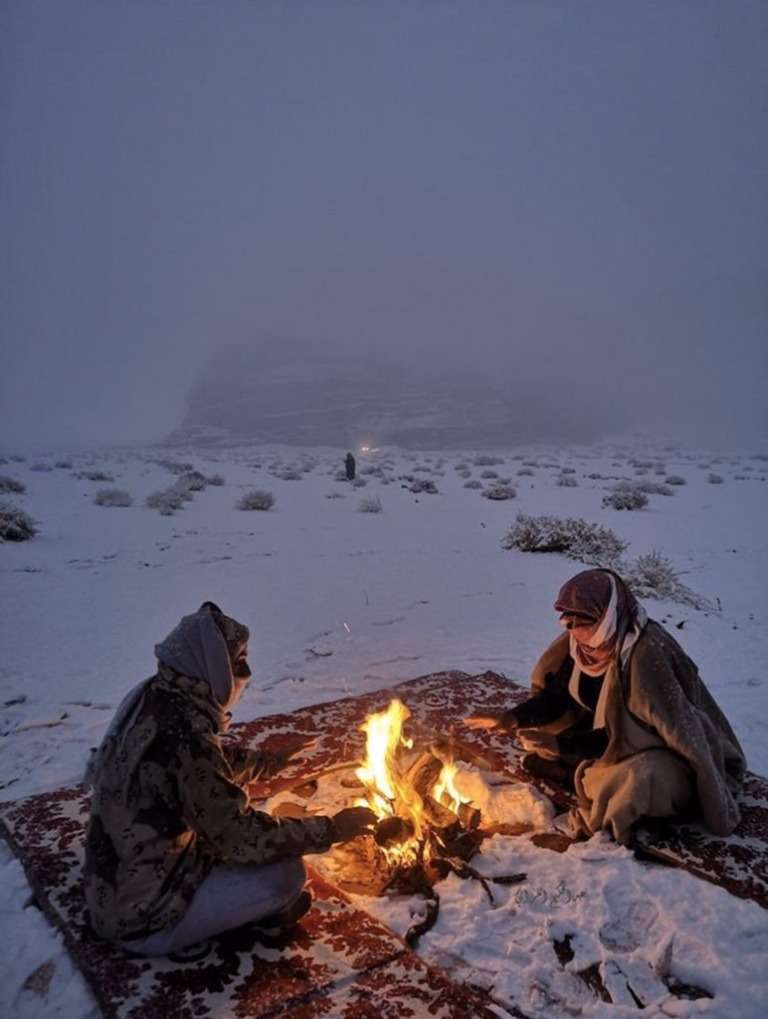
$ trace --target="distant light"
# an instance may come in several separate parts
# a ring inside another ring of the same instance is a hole
[[[366,445],[362,445],[360,448],[360,452],[363,453],[368,453],[370,450],[370,446]]]

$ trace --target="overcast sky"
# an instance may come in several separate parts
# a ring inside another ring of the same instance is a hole
[[[554,404],[576,391],[626,408],[626,423],[711,439],[753,442],[766,435],[768,300],[768,4],[763,0],[604,0],[472,2],[166,0],[5,0],[0,15],[0,202],[3,446],[118,441],[160,436],[181,420],[188,392],[211,356],[270,334],[325,345],[351,345],[414,365],[421,373],[478,370]]]

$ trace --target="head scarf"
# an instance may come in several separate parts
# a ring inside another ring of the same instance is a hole
[[[626,661],[647,620],[647,614],[621,578],[610,570],[590,569],[578,574],[563,585],[553,608],[561,614],[563,625],[590,626],[596,628],[587,642],[578,641],[572,631],[570,637],[570,653],[579,669],[588,675],[597,676],[602,675],[618,653],[622,665]]]
[[[155,646],[155,655],[160,663],[169,667],[184,676],[207,681],[215,704],[225,712],[236,700],[237,687],[233,674],[233,665],[246,650],[249,637],[249,629],[232,618],[224,615],[213,602],[205,602],[196,613],[184,617],[173,631],[161,642]]]

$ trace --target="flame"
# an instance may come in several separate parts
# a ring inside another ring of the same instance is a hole
[[[397,815],[413,822],[414,836],[402,845],[384,850],[391,862],[404,862],[414,857],[421,839],[423,824],[423,803],[420,795],[402,779],[397,762],[397,754],[400,747],[412,748],[412,741],[403,735],[403,726],[411,715],[410,711],[399,699],[393,699],[385,710],[368,716],[360,728],[366,735],[366,756],[364,764],[355,770],[356,775],[365,787],[366,797],[356,801],[356,805],[371,807],[379,820]],[[456,764],[448,761],[443,766],[439,777],[430,794],[437,801],[457,812],[461,803],[470,802],[455,788]]]
[[[450,808],[456,814],[461,804],[470,802],[470,798],[462,795],[456,787],[455,782],[457,772],[456,763],[447,761],[443,766],[440,776],[431,793],[432,797],[437,801]],[[448,802],[444,799],[448,796]]]

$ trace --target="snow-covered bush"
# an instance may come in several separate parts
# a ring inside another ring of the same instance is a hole
[[[359,488],[366,487],[367,483],[367,479],[360,477],[356,477],[352,482],[353,488]]]
[[[609,528],[589,523],[581,518],[563,518],[544,516],[535,517],[519,514],[514,525],[508,532],[502,542],[504,548],[530,552],[545,552],[560,553],[589,565],[614,569],[628,545],[619,539]]]
[[[157,459],[159,460],[152,461],[158,466],[169,471],[174,474],[180,475],[186,473],[191,472],[195,470],[194,464],[190,463],[181,463],[168,459]]]
[[[207,483],[209,486],[220,487],[225,485],[225,480],[223,476],[219,474],[214,474],[206,478]]]
[[[641,509],[647,506],[648,502],[648,496],[643,492],[636,488],[626,488],[621,490],[615,491],[605,496],[602,501],[603,507],[612,508],[618,510],[634,510]]]
[[[643,598],[654,598],[673,601],[691,606],[697,609],[712,609],[712,605],[706,600],[681,583],[679,577],[670,560],[656,551],[638,557],[621,571],[624,579],[636,596]]]
[[[688,483],[685,478],[678,475],[668,475],[665,480],[667,485],[678,486],[682,486]]]
[[[61,459],[54,462],[54,466],[59,469],[72,469],[73,465],[72,461],[65,459]]]
[[[535,476],[535,472],[531,468],[525,467],[521,467],[517,472],[517,476]]]
[[[561,474],[566,475],[571,475],[576,473],[576,469],[569,467],[565,466],[561,468]]]
[[[46,473],[53,471],[53,467],[46,463],[36,463],[30,466],[30,470],[35,472]]]
[[[481,489],[482,485],[480,481],[475,479],[472,479],[465,482],[463,486],[466,489]]]
[[[77,472],[75,477],[80,480],[85,480],[95,482],[112,483],[115,479],[111,474],[98,470],[86,470]]]
[[[561,473],[556,480],[557,487],[578,487],[578,481],[573,474]]]
[[[196,470],[191,471],[180,474],[175,485],[180,489],[184,488],[191,492],[202,491],[207,487],[208,481],[206,477],[200,472]]]
[[[327,499],[341,499],[346,498],[342,492],[335,491],[326,494],[325,497]]]
[[[611,487],[614,492],[638,491],[647,495],[656,494],[666,496],[674,496],[674,490],[666,484],[649,480],[643,480],[634,482],[620,481]]]
[[[719,474],[713,472],[708,475],[707,480],[709,484],[724,484],[724,478]]]
[[[18,542],[31,539],[37,532],[36,522],[23,510],[9,502],[0,502],[0,543],[10,541]]]
[[[458,472],[465,471],[469,469],[469,465],[463,461],[454,465],[454,470]]]
[[[481,472],[480,477],[487,480],[490,479],[497,479],[499,476],[497,471],[490,469],[486,469]]]
[[[9,476],[2,475],[0,478],[0,493],[9,493],[20,494],[24,493],[26,489],[24,484],[16,479]]]
[[[298,481],[302,480],[302,473],[294,468],[289,468],[282,471],[278,476],[280,480],[289,481]]]
[[[374,514],[381,513],[383,509],[381,499],[377,496],[366,496],[361,499],[356,510],[362,513],[370,513]]]
[[[266,511],[272,508],[275,503],[275,498],[270,491],[254,489],[247,492],[241,497],[237,504],[237,509],[247,511],[253,510],[258,511]]]
[[[496,501],[503,501],[516,498],[517,494],[515,489],[506,485],[496,484],[485,489],[482,493],[482,497]]]
[[[145,504],[148,508],[157,510],[162,515],[170,516],[174,514],[177,510],[182,508],[185,500],[183,493],[173,487],[155,491],[146,498]]]
[[[410,492],[416,494],[422,493],[433,494],[438,494],[438,490],[435,482],[430,480],[414,480],[409,489]]]
[[[133,500],[129,492],[115,488],[105,488],[99,490],[94,497],[93,501],[95,505],[106,507],[129,507],[133,504]]]
[[[473,462],[475,466],[483,466],[490,467],[500,465],[504,463],[504,459],[498,457],[487,455],[479,455],[474,458]]]

